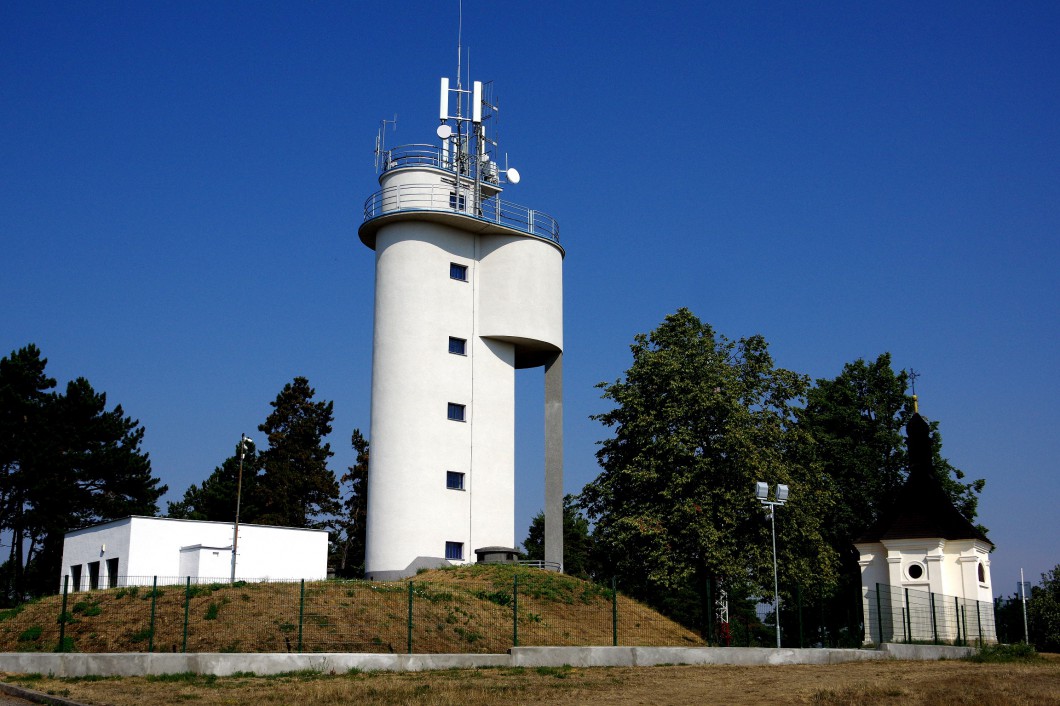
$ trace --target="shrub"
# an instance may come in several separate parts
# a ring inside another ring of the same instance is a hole
[[[29,642],[38,640],[41,637],[43,630],[40,625],[35,625],[28,628],[21,633],[18,638],[18,642]]]
[[[1022,643],[1014,644],[1001,644],[985,646],[976,653],[966,658],[968,661],[984,663],[1027,662],[1039,661],[1043,659],[1036,651],[1033,645]]]

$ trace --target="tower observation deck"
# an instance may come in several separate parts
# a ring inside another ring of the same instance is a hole
[[[562,568],[562,258],[557,221],[546,213],[501,199],[505,185],[519,183],[518,171],[498,165],[495,142],[486,133],[497,111],[489,84],[473,83],[473,90],[453,89],[442,79],[439,144],[413,144],[385,150],[383,132],[376,144],[380,189],[366,200],[358,238],[375,252],[375,296],[367,531],[365,574],[381,581],[412,575],[420,568],[473,561],[476,549],[515,548],[514,523],[515,369],[545,367],[546,563]],[[456,115],[448,114],[452,95],[457,99]]]

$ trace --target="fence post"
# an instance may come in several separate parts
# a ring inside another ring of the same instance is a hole
[[[300,584],[299,622],[298,629],[298,652],[301,653],[303,649],[303,636],[304,614],[305,581],[306,579],[302,578]]]
[[[69,575],[64,575],[63,586],[63,591],[62,606],[59,621],[60,626],[59,631],[59,637],[58,652],[65,652],[65,627],[67,619],[67,611],[68,589]]]
[[[935,605],[935,595],[933,592],[929,592],[929,598],[931,613],[931,619],[933,638],[933,643],[938,644],[938,635]]]
[[[878,632],[878,645],[883,645],[883,633],[882,610],[880,590],[880,584],[876,582],[876,598],[877,610]]]
[[[408,654],[412,654],[413,639],[412,635],[413,627],[413,582],[409,580],[408,587],[408,602],[407,625],[407,650]]]
[[[957,625],[957,639],[954,643],[954,645],[960,645],[960,599],[955,596],[953,598],[953,620]]]
[[[617,605],[617,589],[616,578],[613,576],[611,580],[612,594],[612,642],[613,646],[618,646],[618,639],[617,622],[618,618]]]
[[[911,607],[909,599],[909,588],[904,588],[905,600],[905,607],[906,617],[905,634],[907,642],[912,642],[911,611]]]
[[[151,609],[149,635],[149,652],[153,652],[153,648],[155,628],[156,611],[157,591],[157,576],[154,576],[153,581],[153,585],[151,597]]]
[[[191,578],[190,575],[186,578],[186,588],[184,614],[182,653],[186,653],[189,615],[189,607],[191,595],[190,590]]]
[[[976,610],[977,626],[978,630],[977,633],[978,637],[977,639],[980,649],[983,645],[982,626],[980,608],[980,601],[976,600]]]
[[[710,579],[708,578],[706,582],[706,592],[707,596],[706,607],[706,613],[704,617],[705,629],[705,635],[708,645],[713,646],[715,642],[714,618],[715,614],[714,608],[713,593]]]
[[[519,644],[518,637],[518,574],[513,575],[513,607],[512,611],[513,631],[513,646],[517,648]]]
[[[961,605],[961,619],[963,627],[964,641],[966,647],[969,643],[969,638],[967,624],[967,616],[966,605]]]
[[[797,587],[797,602],[798,614],[799,636],[799,647],[804,648],[803,617],[802,589],[800,584]]]

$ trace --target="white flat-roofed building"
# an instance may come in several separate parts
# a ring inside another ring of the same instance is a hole
[[[65,579],[71,591],[134,585],[151,585],[157,576],[159,583],[173,583],[190,577],[194,583],[205,579],[227,581],[232,578],[234,523],[137,516],[132,516],[79,529],[66,534],[59,582],[61,590]],[[236,580],[289,579],[323,580],[327,574],[328,532],[324,530],[245,524],[240,523],[235,576]]]

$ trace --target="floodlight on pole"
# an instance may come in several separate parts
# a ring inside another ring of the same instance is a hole
[[[241,433],[241,440],[239,446],[239,465],[237,487],[237,501],[235,517],[231,569],[231,581],[234,583],[236,579],[237,561],[237,554],[239,531],[239,519],[241,500],[241,487],[242,481],[243,463],[248,443],[253,444],[253,440]]]
[[[772,502],[768,499],[769,493],[768,483],[756,482],[756,498],[764,505],[769,507],[772,532],[772,538],[774,573],[774,615],[776,627],[776,647],[781,648],[781,637],[779,613],[779,588],[776,543],[775,518],[775,507],[784,505],[787,501],[789,496],[789,487],[783,483],[776,486],[775,498]]]

